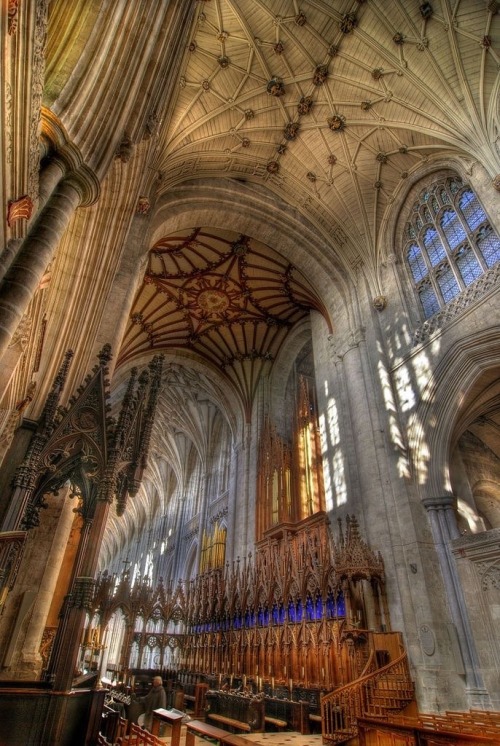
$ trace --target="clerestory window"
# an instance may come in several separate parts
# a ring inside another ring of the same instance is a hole
[[[409,220],[405,227],[405,254],[415,291],[425,318],[434,315],[481,275],[500,261],[500,240],[472,188],[456,176],[438,181],[424,189],[415,203]]]

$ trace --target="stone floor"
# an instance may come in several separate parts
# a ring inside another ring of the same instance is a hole
[[[248,740],[249,746],[253,744],[261,744],[265,746],[321,746],[322,742],[321,734],[303,735],[296,732],[287,731],[285,732],[273,732],[246,734],[243,737]],[[210,742],[204,739],[196,737],[196,746],[209,746]],[[184,746],[185,740],[186,729],[183,725],[181,732],[180,746]],[[167,728],[164,735],[159,739],[169,745],[170,737]]]

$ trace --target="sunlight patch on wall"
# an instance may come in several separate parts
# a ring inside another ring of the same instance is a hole
[[[485,526],[483,518],[464,500],[460,498],[457,498],[457,510],[467,524],[468,528],[462,531],[462,533],[473,533],[471,534],[479,533],[485,530]]]
[[[414,409],[416,402],[416,398],[408,368],[406,366],[398,369],[395,376],[396,382],[396,388],[398,395],[400,406],[403,412]]]
[[[422,352],[413,359],[413,366],[417,385],[424,401],[429,397],[429,393],[426,393],[425,389],[432,374],[431,366],[428,357],[425,353]]]
[[[334,398],[329,396],[327,408],[327,421],[324,414],[320,415],[319,422],[321,445],[321,450],[323,457],[325,488],[325,494],[326,510],[332,510],[335,506],[339,507],[347,502],[347,488],[345,474],[344,458],[340,446],[340,434],[338,409]],[[325,381],[325,391],[329,390]],[[331,466],[328,458],[331,453]]]
[[[327,512],[333,510],[334,505],[333,498],[332,483],[332,479],[330,471],[330,466],[327,458],[323,458],[323,468],[325,491],[325,507]]]
[[[337,508],[347,502],[347,491],[344,468],[344,461],[341,453],[338,450],[333,459],[334,489],[335,491]]]
[[[423,440],[419,443],[417,436],[417,433],[422,430],[422,426],[417,417],[414,418],[410,432],[414,434],[410,438],[409,447],[414,455],[414,464],[416,472],[416,476],[418,484],[422,485],[426,483],[428,478],[428,464],[430,460],[430,453],[427,443]]]
[[[403,436],[398,423],[396,406],[394,398],[389,373],[380,359],[378,365],[378,372],[381,385],[389,428],[389,436],[390,440],[398,454],[398,463],[397,465],[399,476],[406,478],[410,476],[410,469],[408,459],[408,455]]]

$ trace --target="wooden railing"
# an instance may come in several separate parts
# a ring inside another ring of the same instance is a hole
[[[409,746],[470,746],[474,744],[500,744],[500,713],[496,712],[471,710],[470,712],[448,712],[439,714],[427,713],[420,713],[415,717],[395,716],[387,719],[373,718],[360,718],[358,722],[360,746],[377,746],[382,743],[403,743]]]
[[[405,652],[386,665],[371,672],[350,683],[335,690],[321,699],[323,743],[342,743],[357,735],[357,718],[364,716],[369,717],[382,717],[402,711],[414,698],[414,687],[410,677],[407,656]]]

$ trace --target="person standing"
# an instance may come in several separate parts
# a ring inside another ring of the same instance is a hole
[[[152,683],[152,687],[148,694],[142,697],[137,698],[137,701],[142,703],[144,706],[144,729],[151,731],[153,715],[153,711],[157,709],[166,707],[166,694],[161,676],[154,676]]]

